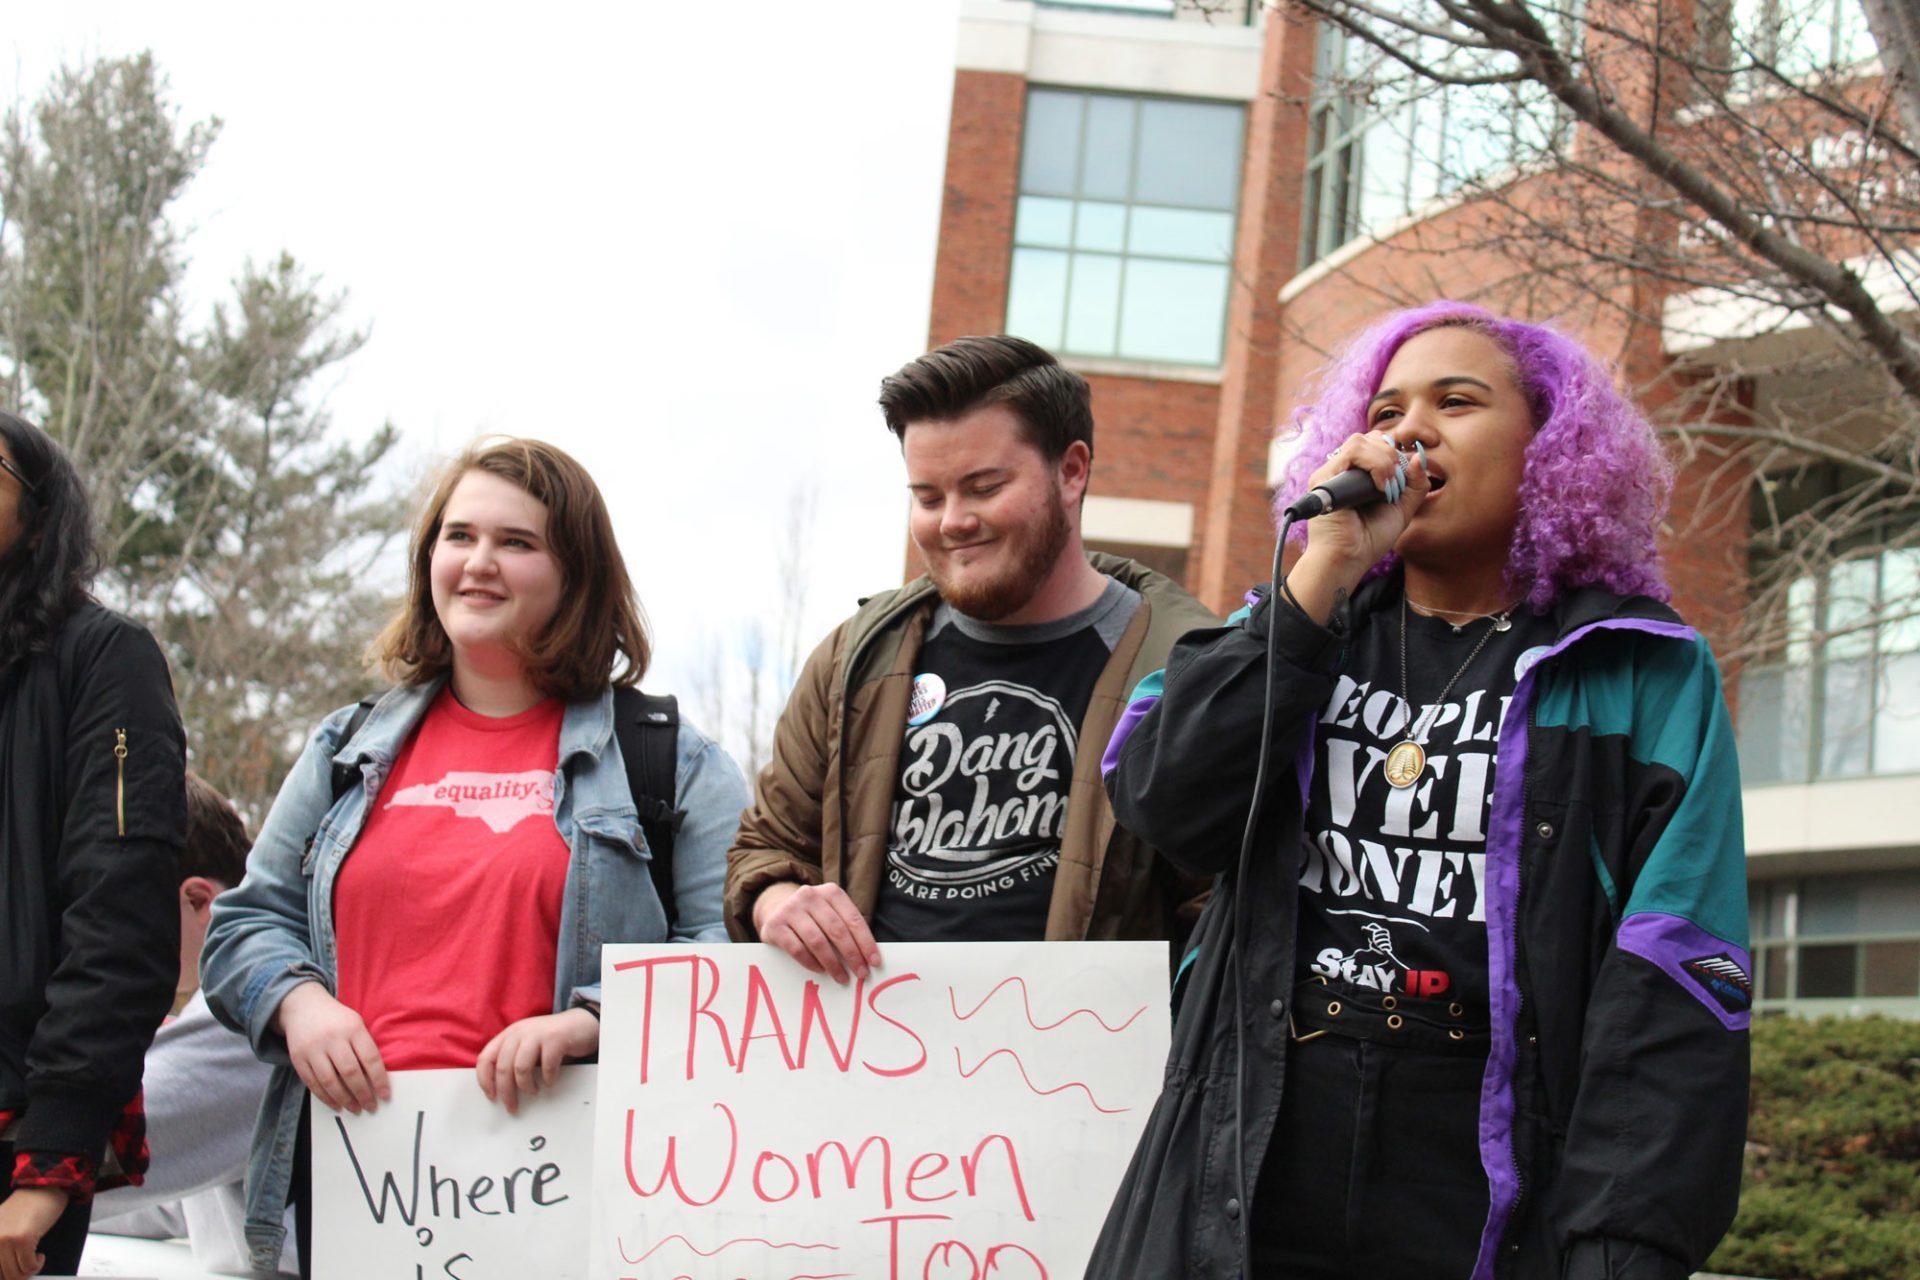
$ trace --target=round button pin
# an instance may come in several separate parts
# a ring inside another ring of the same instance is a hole
[[[943,678],[935,673],[922,673],[914,678],[907,722],[910,726],[918,726],[926,723],[938,715],[946,700],[947,690]]]

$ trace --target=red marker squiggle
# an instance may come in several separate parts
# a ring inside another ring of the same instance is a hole
[[[616,1245],[623,1259],[630,1265],[637,1265],[644,1262],[656,1252],[675,1241],[681,1242],[692,1252],[702,1257],[712,1257],[727,1249],[739,1244],[748,1243],[760,1244],[772,1249],[789,1249],[838,1251],[839,1246],[823,1243],[777,1242],[761,1238],[739,1238],[726,1241],[712,1250],[702,1250],[683,1235],[675,1234],[666,1237],[637,1257],[628,1254],[621,1239],[616,1236]]]
[[[1031,1092],[1039,1096],[1048,1096],[1070,1089],[1078,1089],[1082,1091],[1096,1110],[1104,1114],[1118,1114],[1126,1112],[1130,1108],[1109,1108],[1100,1104],[1088,1086],[1082,1082],[1070,1081],[1049,1089],[1043,1089],[1034,1084],[1028,1074],[1022,1059],[1010,1048],[997,1049],[988,1054],[971,1070],[964,1067],[959,1050],[955,1047],[956,1068],[963,1079],[971,1078],[995,1057],[1005,1055],[1013,1060],[1024,1082]]]
[[[966,1021],[977,1015],[1001,990],[1011,984],[1019,984],[1026,1020],[1035,1031],[1048,1031],[1058,1027],[1075,1017],[1083,1015],[1090,1017],[1110,1034],[1117,1034],[1125,1030],[1148,1009],[1144,1005],[1117,1026],[1109,1025],[1093,1009],[1077,1008],[1051,1023],[1041,1024],[1035,1020],[1028,985],[1022,976],[1014,975],[1002,980],[967,1013],[959,1012],[956,988],[949,987],[950,1006],[957,1020]]]

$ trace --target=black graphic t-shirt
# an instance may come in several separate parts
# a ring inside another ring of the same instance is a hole
[[[1489,632],[1491,621],[1468,622],[1458,631],[1444,620],[1407,610],[1407,671],[1415,720],[1410,734],[1401,683],[1401,606],[1397,598],[1385,604],[1356,635],[1348,662],[1318,723],[1301,867],[1298,972],[1401,995],[1460,1001],[1477,1012],[1487,1008],[1487,939],[1484,900],[1487,825],[1494,785],[1496,739],[1519,677],[1553,641],[1551,622],[1521,607],[1511,614],[1509,630]],[[1411,786],[1395,787],[1387,780],[1389,752],[1408,739],[1424,744],[1425,766]],[[1442,701],[1433,701],[1485,635],[1486,641]]]
[[[1103,595],[1090,608],[1051,623],[1012,627],[981,622],[939,605],[921,652],[892,811],[887,870],[870,924],[877,941],[1007,941],[1040,939],[1044,933],[1083,718],[1099,676],[1141,601],[1137,592],[1111,579]]]

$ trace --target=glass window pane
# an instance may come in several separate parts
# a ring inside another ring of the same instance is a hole
[[[1044,347],[1058,348],[1062,336],[1067,280],[1068,254],[1052,250],[1016,248],[1013,255],[1006,323],[1007,333],[1025,338]]]
[[[1858,931],[1869,934],[1920,934],[1920,871],[1894,871],[1853,876],[1858,902]]]
[[[1074,235],[1075,247],[1117,253],[1124,249],[1127,223],[1127,207],[1123,204],[1083,202],[1078,204]]]
[[[1133,358],[1207,364],[1217,363],[1221,357],[1229,272],[1227,267],[1141,259],[1129,261],[1120,340],[1120,355]]]
[[[1409,144],[1412,153],[1407,204],[1410,209],[1417,208],[1439,196],[1444,181],[1441,160],[1441,143],[1443,135],[1445,97],[1441,92],[1426,92],[1411,104]]]
[[[1831,1],[1810,5],[1781,5],[1778,9],[1778,58],[1780,70],[1790,76],[1807,74],[1825,66],[1830,62],[1832,44]]]
[[[1309,148],[1309,163],[1319,158],[1328,146],[1334,127],[1335,113],[1333,104],[1326,104],[1315,110],[1312,117]]]
[[[1863,945],[1863,995],[1871,997],[1911,997],[1920,994],[1920,942],[1889,942]]]
[[[1828,576],[1825,629],[1828,637],[1824,655],[1828,660],[1861,657],[1873,652],[1874,637],[1871,625],[1876,611],[1877,558],[1861,557],[1834,565]]]
[[[1016,244],[1064,248],[1070,246],[1074,201],[1062,198],[1031,196],[1021,196],[1017,204],[1015,236]]]
[[[1232,105],[1147,99],[1141,103],[1138,171],[1134,185],[1134,198],[1143,203],[1180,205],[1230,211],[1236,208],[1240,173],[1242,108]]]
[[[1121,259],[1102,255],[1076,254],[1074,258],[1066,325],[1065,349],[1085,354],[1113,355],[1121,276]]]
[[[1740,769],[1743,782],[1751,784],[1805,780],[1807,774],[1811,671],[1803,667],[1745,670],[1740,677],[1737,731]]]
[[[1880,640],[1881,651],[1898,653],[1920,650],[1920,548],[1903,548],[1884,552],[1881,557],[1881,582],[1882,622]]]
[[[1792,904],[1795,886],[1790,880],[1774,883],[1769,895],[1766,935],[1772,937],[1788,937],[1787,925],[1789,909]]]
[[[1029,92],[1025,119],[1020,190],[1026,193],[1066,196],[1074,195],[1083,94],[1036,89]]]
[[[1837,5],[1834,53],[1836,65],[1846,67],[1874,58],[1878,52],[1878,46],[1867,23],[1863,5],[1857,0],[1838,0]]]
[[[1307,193],[1304,202],[1301,266],[1305,267],[1318,259],[1326,250],[1321,235],[1322,220],[1321,207],[1325,192],[1327,168],[1323,165],[1311,168],[1308,173]]]
[[[1879,695],[1874,724],[1873,768],[1876,773],[1920,772],[1920,653],[1908,653],[1882,658],[1878,677]]]
[[[1783,946],[1764,950],[1761,967],[1762,983],[1759,999],[1783,999],[1788,997],[1790,992],[1787,976],[1788,949]]]
[[[1798,989],[1796,993],[1800,998],[1841,998],[1854,996],[1856,991],[1857,947],[1850,945],[1804,946],[1799,949]]]
[[[1465,87],[1448,90],[1448,121],[1445,148],[1446,165],[1454,174],[1471,178],[1482,177],[1505,164],[1511,152],[1512,142],[1511,102],[1501,86]]]
[[[1233,246],[1233,216],[1226,213],[1136,205],[1132,210],[1128,248],[1133,253],[1192,258],[1221,262],[1231,261]]]
[[[1813,634],[1816,628],[1817,588],[1816,580],[1810,576],[1802,576],[1789,583],[1787,598],[1787,660],[1791,663],[1804,665],[1812,662],[1814,651]]]
[[[1871,713],[1872,663],[1869,658],[1851,661],[1828,663],[1823,669],[1823,707],[1821,720],[1820,775],[1827,777],[1854,776],[1867,771]]]
[[[1810,879],[1802,883],[1800,903],[1799,935],[1803,937],[1847,935],[1861,932],[1861,878],[1854,876],[1832,876]]]
[[[1371,123],[1361,143],[1361,174],[1358,198],[1358,226],[1366,232],[1374,232],[1406,213],[1409,183],[1410,143],[1413,115],[1409,107]]]
[[[1357,202],[1354,197],[1358,144],[1350,142],[1339,147],[1333,160],[1324,213],[1326,220],[1323,226],[1323,251],[1329,251],[1346,243],[1355,236],[1352,218]]]
[[[1080,191],[1083,196],[1093,199],[1123,201],[1128,199],[1134,140],[1133,135],[1137,101],[1131,98],[1091,94],[1087,99],[1086,135]]]
[[[1765,925],[1768,896],[1771,886],[1766,881],[1749,884],[1749,940],[1756,943],[1767,936]]]

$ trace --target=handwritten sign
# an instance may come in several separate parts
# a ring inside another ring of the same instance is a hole
[[[391,1076],[393,1099],[371,1114],[336,1113],[315,1102],[311,1115],[315,1228],[313,1275],[322,1280],[578,1280],[586,1274],[585,1233],[588,1227],[596,1068],[564,1067],[556,1085],[522,1101],[517,1118],[483,1096],[470,1069],[397,1072]]]
[[[1159,1087],[1169,1042],[1166,946],[1134,943],[1034,944],[889,944],[885,970],[846,988],[814,978],[781,953],[766,947],[606,947],[590,1266],[592,1280],[1078,1280]]]

